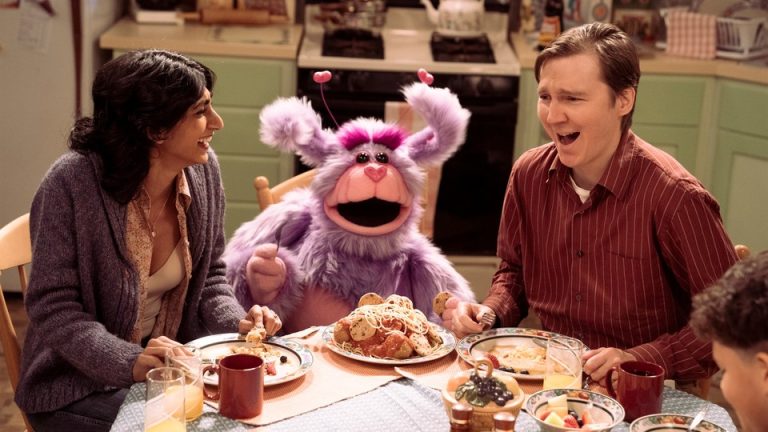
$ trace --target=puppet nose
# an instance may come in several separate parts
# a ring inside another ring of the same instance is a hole
[[[365,174],[372,180],[375,182],[379,182],[386,174],[386,167],[380,165],[372,166],[374,165],[369,165],[364,168]]]

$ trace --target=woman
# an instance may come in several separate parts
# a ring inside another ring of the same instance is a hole
[[[272,335],[281,327],[280,319],[266,307],[254,306],[247,314],[235,299],[222,262],[224,200],[218,163],[209,148],[213,135],[224,123],[210,104],[215,74],[202,64],[178,54],[159,50],[130,52],[103,65],[93,83],[94,116],[78,120],[69,137],[71,151],[54,163],[35,195],[30,214],[33,255],[33,267],[25,300],[30,322],[22,356],[21,376],[15,399],[36,431],[55,430],[108,431],[131,384],[144,380],[148,370],[163,365],[165,354],[182,343],[208,334],[237,331],[244,332],[261,325]]]

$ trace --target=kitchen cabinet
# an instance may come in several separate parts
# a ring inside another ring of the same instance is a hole
[[[713,185],[711,189],[721,206],[721,212],[726,228],[734,243],[742,243],[750,247],[753,253],[768,249],[768,206],[765,199],[768,182],[768,123],[766,115],[768,111],[768,86],[730,80],[720,80],[717,112],[718,116],[716,124],[716,153],[713,166]]]

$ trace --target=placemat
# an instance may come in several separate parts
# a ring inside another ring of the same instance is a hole
[[[264,406],[262,414],[256,417],[239,421],[251,425],[265,425],[301,414],[372,390],[400,377],[391,366],[365,363],[347,358],[330,351],[321,339],[321,331],[302,342],[312,353],[314,357],[313,365],[307,374],[293,381],[265,388],[264,393]],[[206,401],[212,406],[216,407],[215,403]]]

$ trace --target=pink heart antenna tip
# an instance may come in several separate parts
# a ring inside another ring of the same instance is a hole
[[[423,83],[430,85],[434,82],[434,76],[431,74],[425,69],[424,68],[420,68],[417,73],[420,80]]]
[[[313,75],[313,79],[315,83],[321,84],[330,81],[332,74],[330,71],[326,70],[324,71],[319,71],[314,73]]]

